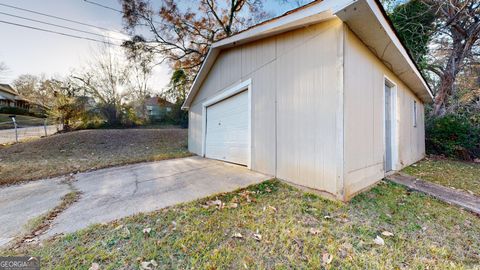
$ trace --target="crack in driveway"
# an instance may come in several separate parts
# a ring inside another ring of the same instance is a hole
[[[43,181],[46,185],[45,189],[54,194],[39,194],[40,198],[47,196],[56,198],[53,203],[42,205],[48,211],[58,205],[61,197],[70,192],[72,188],[82,192],[82,198],[59,213],[50,223],[49,229],[40,235],[40,240],[46,239],[54,235],[73,232],[95,223],[109,222],[113,220],[143,212],[148,212],[176,204],[193,200],[223,192],[227,192],[253,184],[258,183],[271,177],[251,171],[245,167],[197,157],[186,158],[144,163],[77,174],[74,181]],[[17,202],[15,210],[0,208],[0,223],[10,222],[4,218],[5,210],[9,210],[13,213],[23,213],[25,205]],[[29,190],[27,185],[15,187],[24,193]],[[11,224],[8,230],[13,231],[18,228],[18,224]],[[63,192],[58,192],[59,187],[62,187]],[[48,189],[54,189],[53,193]]]

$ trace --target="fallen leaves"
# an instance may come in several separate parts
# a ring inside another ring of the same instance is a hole
[[[383,231],[381,234],[384,236],[390,237],[395,235],[391,232],[387,231]]]
[[[327,265],[331,263],[333,259],[333,255],[330,254],[325,252],[326,253],[323,253],[322,257],[322,261],[324,265]]]
[[[158,265],[156,261],[154,260],[150,260],[152,261],[141,262],[140,265],[141,269],[146,270],[150,270],[154,269],[151,267],[157,267]]]
[[[258,231],[257,229],[257,232],[252,234],[251,237],[255,240],[259,242],[262,241],[263,237],[262,236]],[[239,239],[244,239],[244,237],[241,233],[237,232],[235,232],[234,234],[233,232],[232,238]]]
[[[254,192],[247,190],[245,190],[238,194],[242,197],[247,201],[247,203],[255,202],[255,199],[250,197],[250,194],[253,194]]]
[[[227,204],[218,199],[216,200],[211,200],[207,201],[204,205],[201,206],[206,209],[207,209],[213,206],[217,209],[220,210],[224,208],[231,209],[233,209],[238,208],[239,204],[235,202],[231,202]]]
[[[276,213],[277,212],[277,208],[269,205],[267,206],[269,207],[265,206],[263,208],[263,212],[264,212],[268,209],[269,209]]]
[[[316,228],[310,228],[309,231],[309,233],[313,235],[317,235],[321,233],[321,230],[320,230]]]
[[[207,208],[205,209],[212,207],[210,206],[215,206],[216,208],[220,210],[221,209],[226,205],[220,200],[218,199],[216,200],[211,200],[207,201],[205,205],[202,205],[202,207]]]
[[[226,206],[228,207],[226,208],[233,209],[238,207],[238,203],[230,203]]]
[[[385,246],[385,242],[384,239],[377,235],[375,239],[373,240],[375,244],[383,246],[384,244]]]
[[[175,231],[177,227],[177,222],[176,221],[172,221],[171,224],[170,226],[169,224],[169,229],[173,231]]]
[[[39,241],[38,240],[38,238],[36,237],[32,237],[34,238],[28,238],[23,241],[23,242],[27,243],[31,243]]]
[[[92,263],[91,267],[87,270],[99,270],[100,268],[99,264],[97,263]]]
[[[126,239],[130,237],[131,233],[129,229],[126,227],[124,227],[121,236],[122,234],[122,237]]]
[[[232,238],[236,238],[241,239],[243,238],[243,235],[240,233],[234,233],[232,236]]]
[[[239,193],[238,192],[239,197],[235,196],[230,202],[223,202],[219,199],[206,201],[205,204],[200,205],[204,208],[207,209],[214,207],[219,210],[226,208],[227,209],[234,209],[239,207],[240,203],[239,198],[244,200],[247,204],[248,203],[256,202],[255,198],[254,198],[249,195],[257,193],[254,191],[245,190]],[[276,208],[271,206],[268,208],[274,210],[274,212],[276,212]]]
[[[268,208],[274,211],[275,212],[277,212],[277,208],[274,207],[269,205]]]

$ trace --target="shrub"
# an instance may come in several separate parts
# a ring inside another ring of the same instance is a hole
[[[1,107],[0,109],[0,113],[2,114],[21,115],[37,117],[41,117],[39,118],[45,117],[45,115],[39,114],[37,114],[26,109],[15,107]]]
[[[188,128],[188,111],[182,110],[181,107],[182,103],[181,102],[177,102],[172,108],[172,110],[168,113],[167,113],[165,118],[165,122],[169,124],[178,125],[183,128]]]
[[[479,157],[480,139],[480,129],[478,125],[476,125],[472,118],[464,115],[457,115],[451,114],[440,117],[428,117],[426,123],[426,149],[428,153],[463,159],[468,160]]]

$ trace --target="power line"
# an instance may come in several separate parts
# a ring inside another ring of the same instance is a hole
[[[8,7],[11,8],[40,15],[60,20],[66,21],[77,24],[91,27],[99,29],[106,31],[110,31],[125,34],[121,32],[116,30],[113,30],[98,26],[69,19],[57,16],[39,12],[32,10],[19,7],[2,3],[0,3],[0,6]]]
[[[108,6],[95,2],[87,0],[84,0],[84,2],[86,2],[90,4],[94,5],[107,9],[115,11],[119,13],[123,14],[125,13],[121,10]]]
[[[87,37],[84,37],[65,33],[46,29],[30,26],[11,22],[0,20],[0,23],[2,23],[16,26],[30,29],[45,32],[56,34],[73,38],[82,39],[101,43],[110,45],[119,46],[121,46],[107,41],[103,41]]]
[[[92,1],[88,0],[84,0],[84,2],[101,7],[107,9],[115,11],[122,14],[124,14],[126,13],[121,10],[105,5]],[[152,20],[152,22],[160,24],[165,24],[163,23],[158,21]]]
[[[121,41],[126,41],[123,39],[115,38],[106,36],[101,34],[91,32],[82,30],[81,29],[73,28],[56,24],[50,23],[43,21],[38,20],[20,16],[12,14],[1,12],[0,13],[0,14],[8,16],[22,19],[39,23],[52,26],[66,29],[79,32],[88,34],[93,35],[99,36],[105,38],[109,38]]]

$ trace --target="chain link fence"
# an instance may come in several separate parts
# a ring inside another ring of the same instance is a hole
[[[63,129],[62,125],[56,123],[47,118],[39,118],[16,116],[9,116],[10,120],[6,121],[0,122],[0,144],[6,144],[18,142],[24,140],[33,138],[37,138],[54,134]]]

